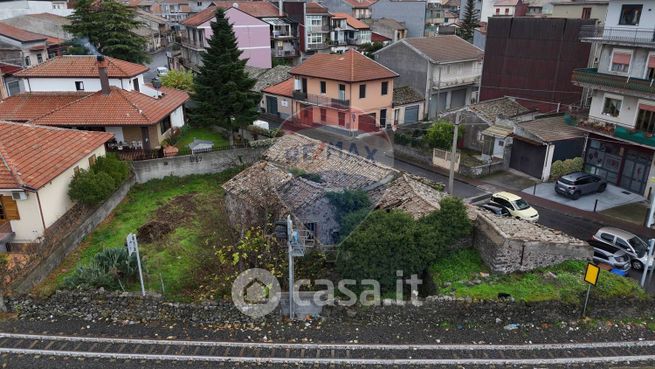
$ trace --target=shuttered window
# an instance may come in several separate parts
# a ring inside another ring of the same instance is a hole
[[[630,61],[632,56],[630,53],[622,52],[614,52],[612,59],[611,71],[626,73],[629,71]]]
[[[3,220],[19,220],[20,218],[16,201],[9,196],[0,196],[0,204],[2,207],[2,212]]]
[[[655,55],[650,55],[648,61],[647,68],[646,79],[651,80],[655,79]]]

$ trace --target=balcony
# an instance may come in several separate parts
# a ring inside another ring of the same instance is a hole
[[[601,42],[622,45],[636,45],[655,46],[655,28],[633,28],[632,26],[614,27],[588,26],[582,26],[578,37],[583,41],[592,42]]]
[[[307,33],[325,33],[330,32],[330,28],[329,24],[323,24],[321,25],[306,25]]]
[[[630,95],[652,99],[655,99],[655,90],[654,81],[647,80],[636,78],[608,74],[598,73],[597,68],[583,68],[574,71],[572,77],[572,83],[578,86],[596,88],[606,91],[621,93],[626,93]]]
[[[299,90],[293,90],[293,98],[296,100],[302,101],[313,105],[322,106],[338,109],[349,109],[350,105],[350,101],[348,100],[337,99],[331,98],[327,96],[319,95],[308,94]]]
[[[187,37],[183,36],[180,41],[181,45],[184,47],[199,51],[200,51],[205,49],[206,45],[202,44],[205,42],[200,42],[196,40],[195,41]]]
[[[276,39],[282,39],[293,38],[295,37],[290,31],[286,30],[273,30],[271,33],[271,38]]]
[[[307,50],[320,50],[328,48],[330,46],[328,42],[324,42],[322,43],[315,43],[307,44],[306,47]]]
[[[578,128],[585,131],[609,137],[613,137],[645,146],[655,148],[655,137],[651,134],[641,131],[624,127],[613,123],[600,121],[591,118],[589,119],[580,121],[577,125]]]
[[[276,49],[272,50],[272,56],[275,57],[294,57],[298,56],[298,51],[296,50],[274,50]]]

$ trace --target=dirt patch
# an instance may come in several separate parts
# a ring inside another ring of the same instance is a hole
[[[194,194],[188,194],[176,197],[166,204],[160,207],[155,213],[153,219],[142,226],[137,231],[137,236],[141,243],[151,243],[160,241],[177,227],[189,221],[196,214],[197,206]]]

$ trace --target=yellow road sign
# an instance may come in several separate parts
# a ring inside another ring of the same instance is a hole
[[[588,263],[586,267],[584,281],[594,286],[596,285],[600,271],[599,267],[591,263]]]

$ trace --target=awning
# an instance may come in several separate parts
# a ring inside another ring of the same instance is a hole
[[[482,135],[490,136],[500,138],[504,138],[509,136],[513,133],[513,129],[511,128],[498,125],[493,125],[486,129],[481,132]]]

